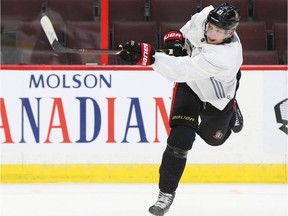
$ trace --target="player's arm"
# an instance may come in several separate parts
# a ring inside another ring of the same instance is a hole
[[[143,65],[145,66],[150,65],[154,63],[155,59],[153,56],[155,54],[155,50],[150,44],[144,43],[138,43],[132,40],[118,47],[126,51],[121,53],[120,56],[123,60],[133,65]],[[183,49],[184,42],[185,40],[181,32],[176,30],[171,30],[173,31],[168,31],[164,36],[163,40],[164,46],[164,50],[171,50],[172,52],[168,51],[169,55],[178,56],[183,56],[187,55],[187,51]]]

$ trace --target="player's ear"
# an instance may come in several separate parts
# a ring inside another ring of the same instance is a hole
[[[228,31],[228,38],[230,38],[234,35],[235,31],[235,29],[232,29]]]

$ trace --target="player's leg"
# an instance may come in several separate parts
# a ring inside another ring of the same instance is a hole
[[[234,105],[234,100],[231,100],[223,110],[219,110],[210,104],[208,103],[204,107],[200,114],[201,120],[198,131],[197,132],[200,137],[208,144],[213,146],[217,146],[223,144],[228,138],[231,134],[231,130],[234,125],[233,122],[234,124],[235,118],[233,121],[233,116],[235,112]]]
[[[171,194],[176,191],[179,182],[184,170],[186,163],[188,151],[192,148],[193,143],[195,139],[195,135],[196,133],[194,128],[186,126],[176,126],[172,128],[171,132],[167,141],[167,146],[163,154],[160,168],[159,173],[160,174],[159,187],[162,192],[169,193]]]
[[[167,146],[163,154],[160,168],[159,172],[160,176],[159,185],[160,192],[159,193],[158,198],[155,204],[149,208],[149,212],[157,216],[161,216],[165,214],[169,209],[173,201],[178,184],[181,178],[186,165],[188,151],[192,148],[193,143],[195,139],[195,131],[192,127],[184,126],[176,126],[172,128],[169,138]]]
[[[156,203],[149,208],[149,212],[156,216],[162,216],[168,211],[173,201],[178,184],[185,168],[188,152],[191,148],[195,139],[196,129],[198,125],[198,117],[202,103],[189,87],[185,84],[177,84],[174,90],[173,101],[172,101],[170,121],[171,131],[167,141],[167,146],[163,154],[159,172],[160,176],[159,183],[159,187],[160,191]]]

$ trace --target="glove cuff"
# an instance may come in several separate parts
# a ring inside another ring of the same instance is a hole
[[[155,60],[152,56],[155,54],[155,51],[151,45],[146,43],[142,43],[140,44],[141,48],[142,55],[140,59],[137,63],[137,65],[141,65],[145,66],[153,64]]]
[[[183,36],[181,32],[176,30],[171,31],[167,32],[164,36],[164,44],[168,41],[172,40],[176,41],[174,40],[178,40],[182,42],[183,42]]]

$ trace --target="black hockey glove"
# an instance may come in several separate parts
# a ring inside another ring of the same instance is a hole
[[[170,30],[172,31],[168,31],[164,36],[163,43],[164,41],[164,49],[172,49],[173,51],[173,56],[183,56],[187,55],[187,52],[183,47],[185,40],[181,32],[176,30]]]
[[[132,40],[123,45],[119,45],[119,48],[123,50],[119,56],[120,56],[120,58],[127,62],[128,62],[133,65],[140,65],[147,66],[152,64],[155,62],[155,58],[152,56],[155,54],[155,50],[150,44],[144,43],[138,43]]]

